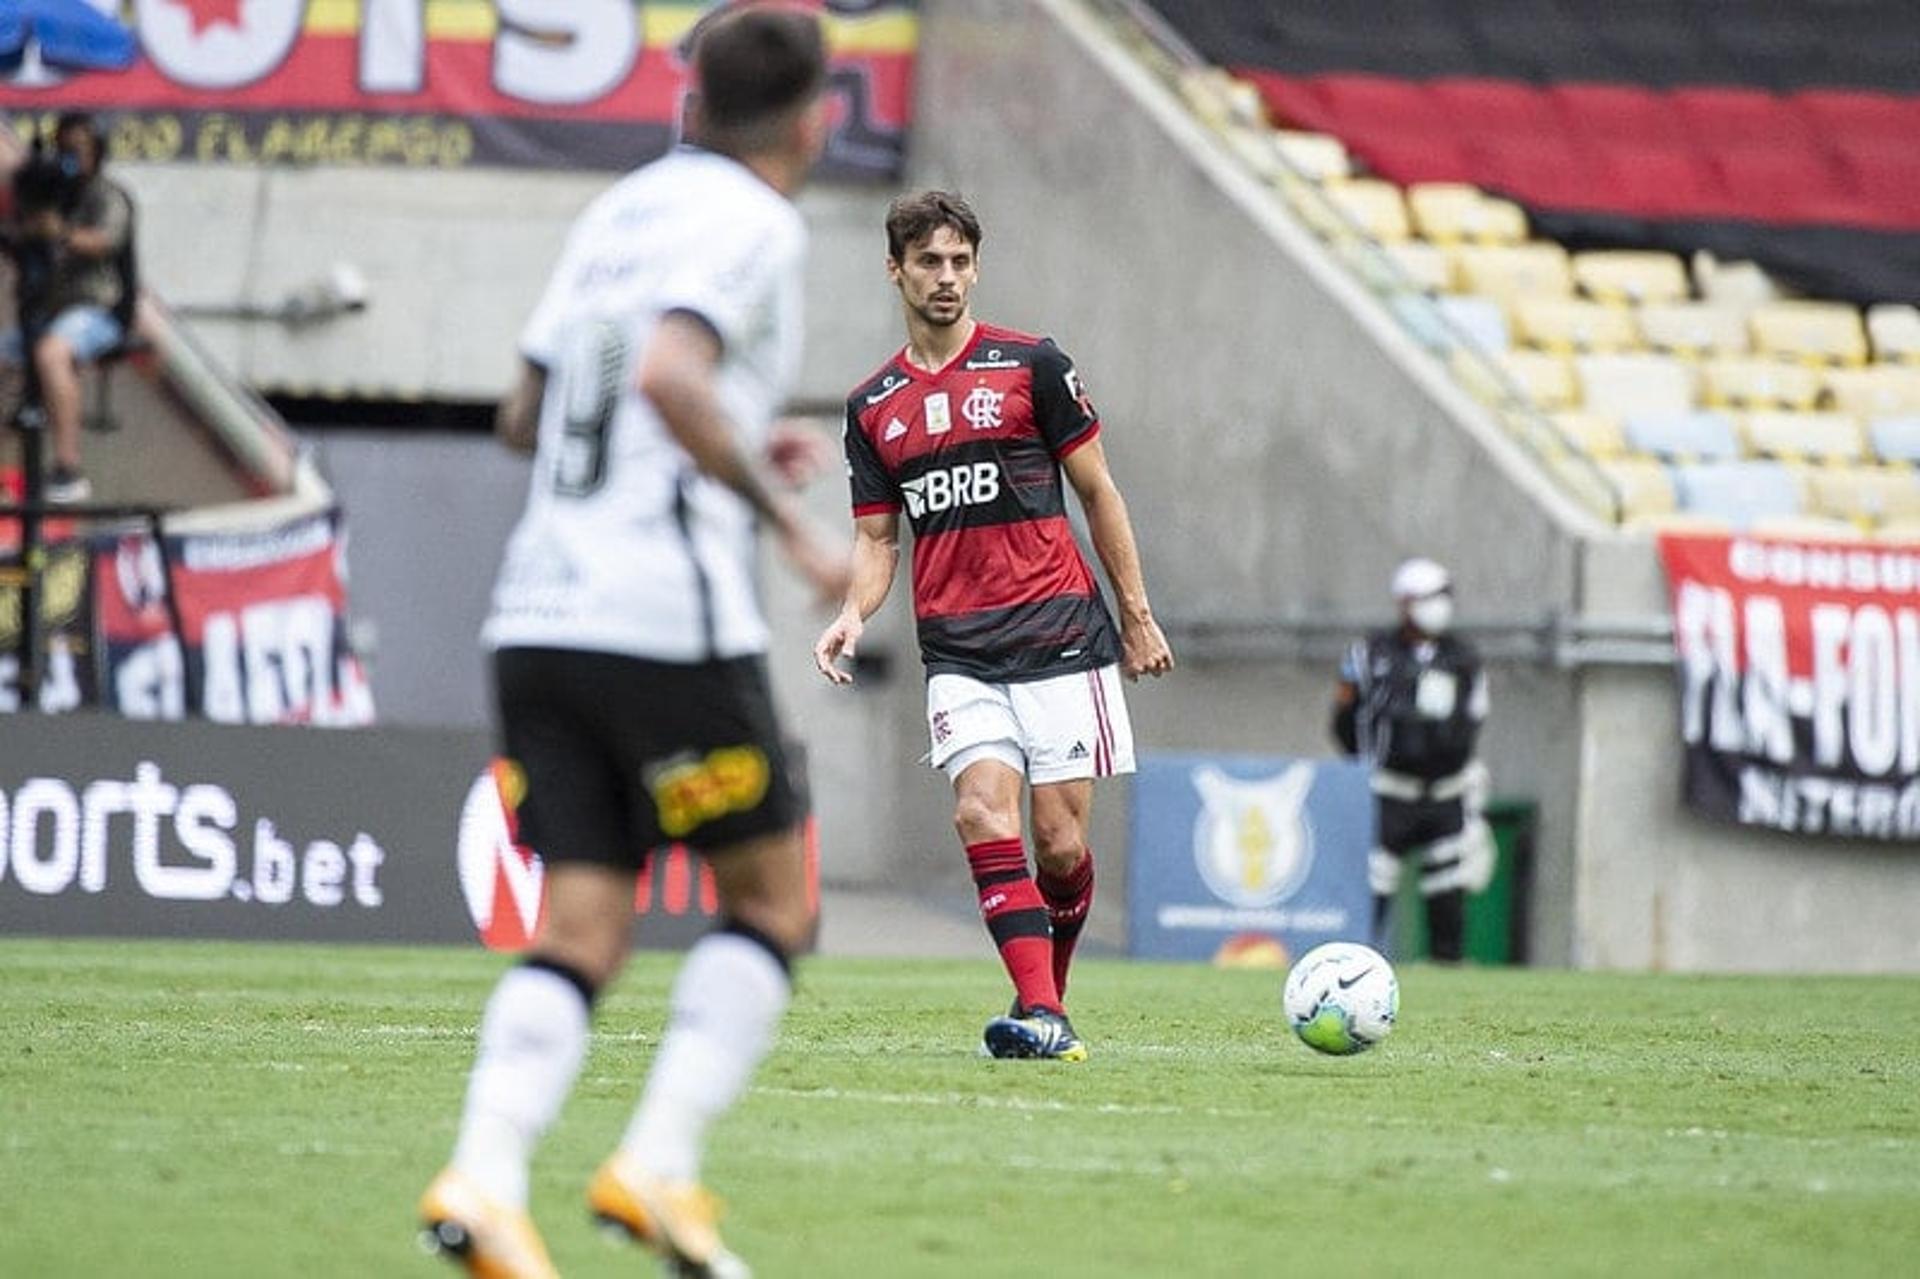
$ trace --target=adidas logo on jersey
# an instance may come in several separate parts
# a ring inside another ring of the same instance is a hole
[[[906,425],[897,418],[891,418],[888,423],[883,436],[883,442],[890,442],[906,435],[908,431]]]
[[[1083,742],[1076,741],[1066,757],[1070,760],[1079,760],[1087,758],[1089,752]]]

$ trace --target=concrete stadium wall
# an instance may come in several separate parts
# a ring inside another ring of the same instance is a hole
[[[516,340],[577,211],[618,177],[613,174],[483,170],[441,172],[329,169],[230,169],[212,166],[124,164],[115,173],[139,201],[143,276],[182,311],[274,306],[320,279],[334,262],[352,264],[369,285],[366,310],[299,328],[260,320],[196,318],[196,333],[233,372],[257,387],[296,394],[435,400],[492,400],[503,390],[513,370]],[[830,405],[871,368],[890,333],[883,313],[842,304],[847,291],[883,279],[882,214],[890,189],[844,185],[815,187],[801,201],[814,239],[807,293],[809,356],[798,399]]]

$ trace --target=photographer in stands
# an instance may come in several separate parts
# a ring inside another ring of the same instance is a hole
[[[133,249],[134,204],[126,191],[102,174],[105,140],[91,115],[68,113],[58,120],[51,156],[38,144],[13,179],[15,219],[7,238],[7,250],[15,265],[19,329],[5,338],[5,357],[18,364],[29,346],[39,393],[51,431],[52,457],[46,496],[52,502],[80,502],[92,494],[81,468],[80,443],[83,397],[79,366],[113,352],[125,341],[132,319],[135,288]]]
[[[1376,941],[1383,938],[1389,908],[1406,860],[1416,860],[1433,959],[1452,963],[1464,955],[1465,893],[1485,888],[1493,870],[1492,834],[1480,815],[1486,800],[1486,772],[1476,756],[1477,739],[1488,710],[1488,686],[1478,653],[1470,643],[1450,633],[1454,592],[1448,571],[1430,559],[1412,559],[1397,568],[1390,588],[1400,615],[1398,628],[1375,632],[1352,644],[1343,663],[1334,703],[1333,733],[1344,750],[1371,763],[1378,818],[1377,846],[1368,856]]]

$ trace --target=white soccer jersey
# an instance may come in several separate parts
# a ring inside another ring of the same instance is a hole
[[[636,386],[638,361],[659,318],[672,310],[698,314],[722,339],[718,394],[749,448],[757,452],[799,366],[805,230],[789,201],[733,159],[685,147],[629,175],[590,205],[572,228],[558,265],[521,338],[522,354],[548,371],[527,508],[508,544],[483,638],[490,647],[584,648],[674,662],[694,662],[764,652],[768,633],[755,588],[755,519],[751,509],[728,488],[700,474]]]

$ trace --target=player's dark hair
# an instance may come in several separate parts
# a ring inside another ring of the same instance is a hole
[[[704,146],[735,155],[761,150],[776,141],[775,131],[798,109],[810,103],[824,87],[827,61],[824,33],[816,15],[787,6],[759,4],[721,10],[696,34],[693,55],[697,101],[698,139]]]
[[[982,230],[977,216],[963,197],[955,193],[931,190],[919,193],[899,196],[890,203],[885,223],[890,260],[902,262],[908,246],[925,240],[942,227],[950,228],[977,252],[982,241]]]

